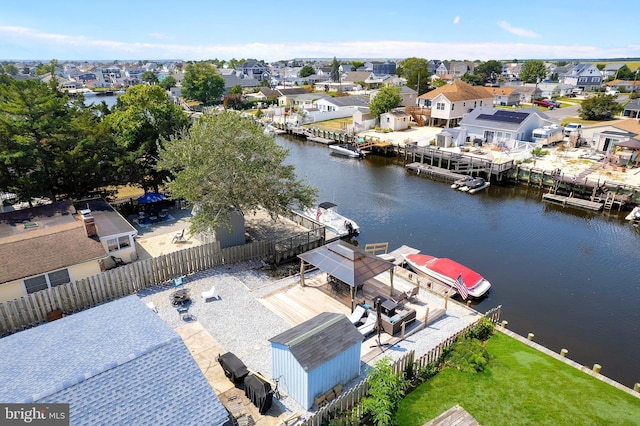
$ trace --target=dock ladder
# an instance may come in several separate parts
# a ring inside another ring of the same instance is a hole
[[[611,210],[613,206],[615,199],[615,194],[611,192],[607,192],[606,195],[606,197],[604,203],[604,209],[607,210]]]

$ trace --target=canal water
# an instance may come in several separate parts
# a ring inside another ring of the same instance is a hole
[[[448,183],[427,179],[405,171],[399,159],[372,156],[360,161],[336,156],[324,145],[278,136],[277,142],[291,150],[286,164],[295,164],[298,177],[320,189],[319,200],[335,202],[340,212],[358,223],[362,232],[354,241],[361,247],[368,243],[388,242],[391,250],[405,244],[437,257],[449,257],[477,271],[492,283],[491,293],[474,307],[483,312],[502,304],[502,319],[509,322],[508,328],[524,336],[533,332],[535,341],[558,353],[563,347],[569,350],[567,357],[590,368],[596,363],[602,366],[601,373],[629,387],[640,381],[640,231],[624,220],[624,214],[585,212],[541,202],[542,192],[522,186],[502,187],[495,185],[473,195],[453,190]]]

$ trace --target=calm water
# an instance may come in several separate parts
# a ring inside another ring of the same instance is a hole
[[[585,212],[542,203],[539,190],[519,186],[510,188],[494,186],[474,195],[454,191],[448,184],[406,173],[396,159],[373,156],[361,161],[334,156],[327,147],[318,144],[278,137],[278,142],[290,149],[288,164],[295,164],[298,176],[320,189],[319,201],[331,201],[338,204],[340,212],[356,221],[362,230],[356,242],[363,247],[366,243],[389,242],[390,251],[404,244],[438,257],[449,257],[478,271],[493,283],[490,295],[475,307],[482,312],[502,304],[502,319],[509,321],[509,328],[525,337],[530,331],[536,335],[534,340],[554,351],[567,348],[569,358],[589,367],[601,363],[603,374],[630,387],[640,379],[640,231],[624,221],[623,215]]]

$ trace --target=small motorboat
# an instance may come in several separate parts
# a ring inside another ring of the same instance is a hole
[[[488,187],[491,184],[483,178],[479,177],[477,177],[468,182],[467,182],[459,187],[458,190],[465,192],[471,193],[472,194]]]
[[[450,287],[459,293],[464,300],[468,297],[479,298],[485,295],[491,287],[490,283],[478,273],[459,263],[447,258],[439,258],[419,253],[412,253],[404,256],[407,264],[415,273],[429,279]]]
[[[470,176],[465,176],[455,181],[454,182],[451,186],[452,189],[457,189],[466,184],[469,183],[474,180],[474,178]]]
[[[310,209],[300,212],[300,214],[310,219],[325,225],[325,227],[336,234],[341,237],[345,237],[359,234],[359,227],[355,221],[339,214],[337,211],[337,205],[330,202],[323,202],[318,205],[316,209]]]
[[[365,158],[365,153],[354,145],[349,143],[345,144],[339,144],[329,145],[329,149],[334,153],[352,158]]]

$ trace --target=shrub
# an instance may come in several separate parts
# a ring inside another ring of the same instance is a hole
[[[495,327],[492,321],[487,318],[482,318],[475,326],[470,329],[465,333],[465,337],[474,339],[478,339],[484,341],[488,339],[494,332]]]
[[[398,375],[393,373],[389,356],[377,361],[373,370],[368,377],[369,387],[369,395],[361,401],[361,406],[366,413],[370,414],[374,424],[381,426],[385,426],[395,424],[394,420],[401,401],[407,388],[407,382],[402,374]]]
[[[446,363],[446,365],[463,372],[482,372],[488,363],[488,355],[481,341],[474,338],[464,337],[458,340],[453,346],[453,349]]]
[[[427,380],[435,376],[439,371],[439,363],[436,361],[427,364],[423,366],[418,368],[417,375],[423,380]]]

